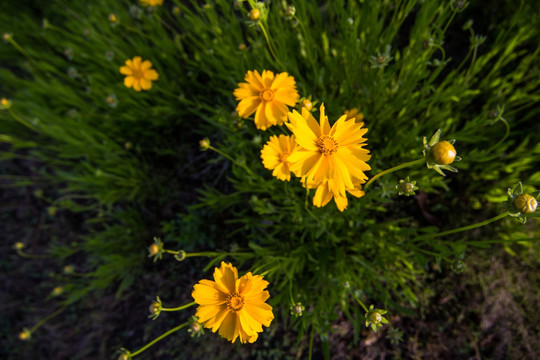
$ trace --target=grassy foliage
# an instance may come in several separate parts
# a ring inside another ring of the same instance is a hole
[[[489,247],[498,242],[514,253],[533,246],[539,234],[535,227],[524,227],[509,216],[484,232],[439,236],[439,232],[482,221],[502,212],[507,189],[522,180],[528,193],[540,185],[538,131],[540,88],[539,48],[540,30],[535,2],[499,2],[499,12],[486,19],[483,5],[461,1],[383,1],[269,2],[215,0],[206,3],[166,1],[164,6],[142,7],[135,1],[52,2],[42,7],[43,21],[7,3],[0,4],[0,33],[10,34],[0,46],[0,95],[12,103],[0,112],[0,140],[10,146],[1,148],[2,161],[31,161],[33,174],[1,174],[7,185],[34,186],[37,197],[49,204],[50,213],[65,210],[81,213],[85,220],[80,239],[75,245],[59,239],[50,245],[49,253],[62,265],[78,258],[83,275],[75,280],[66,276],[67,303],[112,289],[119,298],[150,267],[146,252],[154,236],[161,236],[167,248],[194,253],[211,251],[207,270],[224,259],[267,279],[277,323],[296,329],[300,337],[317,334],[323,343],[329,338],[340,309],[354,326],[354,340],[361,338],[366,312],[355,299],[395,313],[412,314],[418,304],[425,274],[429,268],[460,271],[470,247]],[[261,163],[260,150],[271,135],[290,134],[285,126],[259,131],[250,119],[239,118],[232,93],[248,70],[286,72],[295,78],[300,96],[312,100],[315,117],[322,102],[332,124],[348,109],[358,108],[364,117],[371,156],[369,177],[402,163],[422,158],[422,139],[442,129],[442,139],[457,139],[455,146],[463,161],[454,164],[461,172],[444,177],[419,164],[377,179],[363,197],[350,199],[348,209],[340,213],[333,203],[319,209],[311,205],[313,191],[307,192],[298,178],[286,183],[273,178]],[[137,92],[124,86],[119,67],[136,55],[151,61],[160,76],[149,91]],[[416,197],[399,197],[394,187],[407,176],[416,181],[420,192]],[[290,316],[290,307],[299,301],[307,307],[302,317]],[[215,151],[199,152],[198,141],[207,136]],[[262,12],[259,20],[250,20],[247,14],[254,6]],[[169,267],[186,267],[190,257],[179,264],[165,255]]]

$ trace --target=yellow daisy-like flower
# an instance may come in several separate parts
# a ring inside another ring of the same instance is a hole
[[[364,118],[364,116],[363,114],[359,112],[358,108],[352,108],[352,109],[344,111],[344,115],[347,115],[347,120],[352,119],[353,119],[358,123],[359,123],[363,122]]]
[[[219,329],[219,335],[234,343],[238,337],[242,343],[257,341],[258,333],[263,331],[262,325],[268,327],[273,319],[272,307],[264,302],[270,297],[268,291],[264,290],[269,284],[259,275],[254,275],[250,272],[239,278],[237,269],[230,264],[222,262],[220,268],[215,268],[213,276],[215,281],[202,279],[194,287],[192,294],[195,301],[199,306],[196,311],[196,318],[207,328],[211,328],[214,333]]]
[[[271,136],[269,140],[261,151],[261,156],[262,162],[265,168],[273,171],[272,175],[278,179],[284,181],[289,181],[291,176],[289,168],[290,164],[287,159],[291,155],[297,150],[297,146],[294,135],[292,136],[279,135],[279,139],[277,136]]]
[[[132,59],[127,59],[124,66],[120,67],[120,73],[126,76],[124,80],[124,85],[129,88],[132,87],[136,91],[146,90],[150,90],[152,86],[152,81],[157,80],[159,76],[155,69],[151,69],[152,63],[148,60],[142,61],[142,58],[140,56],[136,56]]]
[[[294,78],[285,72],[274,75],[273,71],[263,70],[262,75],[256,70],[252,71],[248,71],[245,77],[246,82],[238,84],[238,88],[234,90],[234,95],[240,102],[236,109],[240,117],[246,118],[255,112],[255,124],[258,129],[266,130],[269,126],[282,124],[287,120],[288,106],[293,107],[299,99],[299,95],[296,89],[296,84]]]
[[[370,159],[369,150],[363,148],[366,139],[362,137],[368,130],[362,128],[363,123],[356,123],[354,119],[347,120],[347,115],[341,116],[334,125],[330,126],[323,103],[320,108],[320,123],[318,123],[308,110],[303,107],[301,116],[296,110],[289,114],[289,122],[285,124],[293,133],[300,148],[292,155],[287,158],[291,164],[290,169],[299,176],[304,176],[309,186],[315,186],[324,185],[320,192],[321,204],[327,203],[331,199],[326,191],[331,192],[334,198],[341,199],[346,196],[346,191],[355,192],[359,185],[365,182],[368,178],[363,172],[372,169],[366,162]]]
[[[141,5],[146,6],[159,6],[163,5],[164,0],[140,0]]]

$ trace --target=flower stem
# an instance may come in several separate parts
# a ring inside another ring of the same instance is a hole
[[[272,44],[269,37],[267,32],[262,22],[260,20],[259,25],[262,31],[268,45],[268,47],[274,59],[279,66],[283,69],[285,69],[285,67],[280,61],[275,52]]]
[[[236,165],[243,168],[249,174],[253,176],[255,176],[254,175],[251,170],[245,164],[241,163],[240,163],[230,156],[224,152],[210,145],[208,148],[214,151],[223,156],[232,162]]]
[[[366,183],[364,187],[364,191],[366,191],[373,181],[380,177],[404,168],[416,165],[424,162],[425,160],[426,159],[422,158],[410,162],[404,163],[389,169],[383,171],[379,173],[372,178]]]
[[[368,310],[364,303],[349,289],[349,292],[356,300],[362,307],[367,313],[368,311]]]
[[[186,322],[164,333],[158,337],[135,352],[130,354],[132,358],[133,357],[141,353],[158,342],[164,338],[181,329],[189,324],[189,322]]]
[[[65,305],[60,308],[37,323],[29,330],[30,333],[34,333],[37,329],[50,320],[58,315],[67,308],[68,305]]]
[[[24,258],[33,259],[44,259],[51,258],[51,256],[49,255],[42,255],[28,254],[22,251],[22,249],[17,249],[17,251],[18,255]]]
[[[196,302],[193,302],[186,304],[176,308],[161,308],[161,311],[170,311],[168,312],[176,311],[180,311],[190,307],[196,304]]]
[[[430,234],[417,237],[413,240],[418,240],[428,238],[432,238],[444,236],[477,228],[483,226],[501,219],[509,215],[508,211],[505,212],[485,221],[454,229],[446,231],[436,234]]]

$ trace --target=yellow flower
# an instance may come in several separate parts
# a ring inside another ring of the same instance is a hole
[[[370,159],[369,150],[363,148],[366,139],[362,137],[368,130],[362,128],[362,124],[357,123],[353,120],[346,120],[346,115],[341,116],[334,125],[330,127],[323,103],[320,108],[320,122],[319,124],[307,109],[302,108],[302,115],[295,111],[289,114],[289,122],[285,124],[293,132],[300,149],[288,157],[291,171],[299,176],[305,176],[309,187],[317,187],[323,185],[319,195],[322,200],[316,203],[325,204],[331,199],[330,194],[339,201],[343,201],[344,196],[346,201],[346,191],[356,193],[360,185],[368,179],[364,172],[371,169],[366,162]]]
[[[146,6],[159,6],[163,5],[164,0],[140,0],[141,5]]]
[[[240,117],[246,118],[255,112],[255,124],[258,129],[264,130],[273,125],[281,125],[287,118],[288,106],[294,106],[299,97],[296,87],[294,78],[285,72],[274,75],[273,71],[263,70],[262,75],[256,70],[254,71],[248,71],[245,77],[246,83],[239,83],[238,88],[234,90],[234,95],[240,102],[236,109]]]
[[[152,81],[157,80],[158,78],[158,74],[155,69],[151,69],[152,63],[148,60],[142,61],[141,56],[135,56],[132,60],[130,59],[126,60],[125,65],[120,68],[120,73],[121,73],[127,76],[124,80],[124,85],[129,88],[133,86],[133,89],[137,91],[146,90],[150,90],[152,86]]]
[[[289,163],[287,158],[297,150],[297,146],[294,135],[292,136],[279,135],[279,139],[277,136],[271,136],[269,140],[261,151],[261,157],[264,167],[270,170],[274,170],[272,174],[274,176],[280,180],[285,181],[289,181],[291,176],[290,175]]]
[[[360,114],[357,108],[352,108],[352,109],[344,111],[344,115],[347,115],[347,120],[352,119],[353,119],[358,123],[359,123],[363,122],[364,116],[361,112]]]
[[[268,327],[273,319],[272,307],[264,302],[270,297],[269,292],[264,290],[268,284],[261,275],[252,275],[250,272],[239,278],[237,269],[230,264],[222,262],[220,268],[215,268],[213,276],[215,281],[202,279],[194,287],[192,294],[195,301],[199,306],[196,311],[196,318],[207,328],[211,328],[214,333],[219,329],[219,335],[234,343],[238,337],[242,343],[256,341],[259,332],[263,332],[262,325]]]

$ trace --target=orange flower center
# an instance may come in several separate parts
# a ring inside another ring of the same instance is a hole
[[[244,297],[239,294],[235,292],[233,292],[228,295],[227,296],[227,307],[231,310],[236,312],[242,309],[244,304]]]
[[[136,68],[132,67],[132,72],[131,76],[132,76],[136,79],[142,79],[144,76],[144,70],[143,72],[140,68]]]
[[[332,137],[325,135],[324,135],[320,137],[315,141],[316,146],[320,149],[318,150],[325,155],[330,155],[336,152],[338,148],[338,144]]]
[[[272,101],[274,97],[274,91],[270,89],[265,89],[260,93],[260,97],[262,101],[268,102]]]
[[[290,154],[285,152],[282,154],[281,155],[280,159],[282,163],[285,163],[286,162],[289,155]]]

